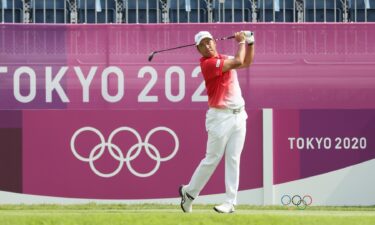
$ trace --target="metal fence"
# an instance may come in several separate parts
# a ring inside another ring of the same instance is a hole
[[[0,22],[5,23],[203,23],[230,22],[375,22],[375,0],[0,0]]]

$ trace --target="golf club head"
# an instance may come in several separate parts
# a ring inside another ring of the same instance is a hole
[[[152,60],[154,56],[155,52],[151,52],[148,58],[149,63],[151,60],[152,62]]]

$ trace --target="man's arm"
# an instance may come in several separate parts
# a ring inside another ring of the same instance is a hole
[[[249,44],[247,48],[245,57],[243,65],[241,65],[238,69],[242,68],[246,68],[250,66],[253,62],[254,58],[254,44]]]
[[[234,58],[230,59],[225,59],[223,65],[222,71],[223,73],[229,71],[229,70],[239,68],[244,65],[246,52],[246,45],[245,36],[243,32],[236,32],[235,35],[235,39],[238,43],[238,49],[236,54]]]
[[[238,68],[246,68],[250,66],[253,62],[254,56],[254,44],[255,40],[253,32],[249,31],[241,31],[244,33],[246,41],[248,45],[244,62],[244,64],[240,67]]]

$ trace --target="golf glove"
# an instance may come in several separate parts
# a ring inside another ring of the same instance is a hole
[[[244,32],[245,36],[245,41],[250,45],[254,44],[255,40],[254,35],[254,33],[250,31],[241,31]]]

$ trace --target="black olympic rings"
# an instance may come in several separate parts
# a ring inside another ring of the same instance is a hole
[[[282,205],[287,206],[291,204],[295,206],[299,209],[303,210],[304,209],[308,206],[312,204],[312,197],[309,195],[305,195],[302,197],[299,195],[294,195],[292,198],[291,196],[286,194],[281,197],[281,201]]]

